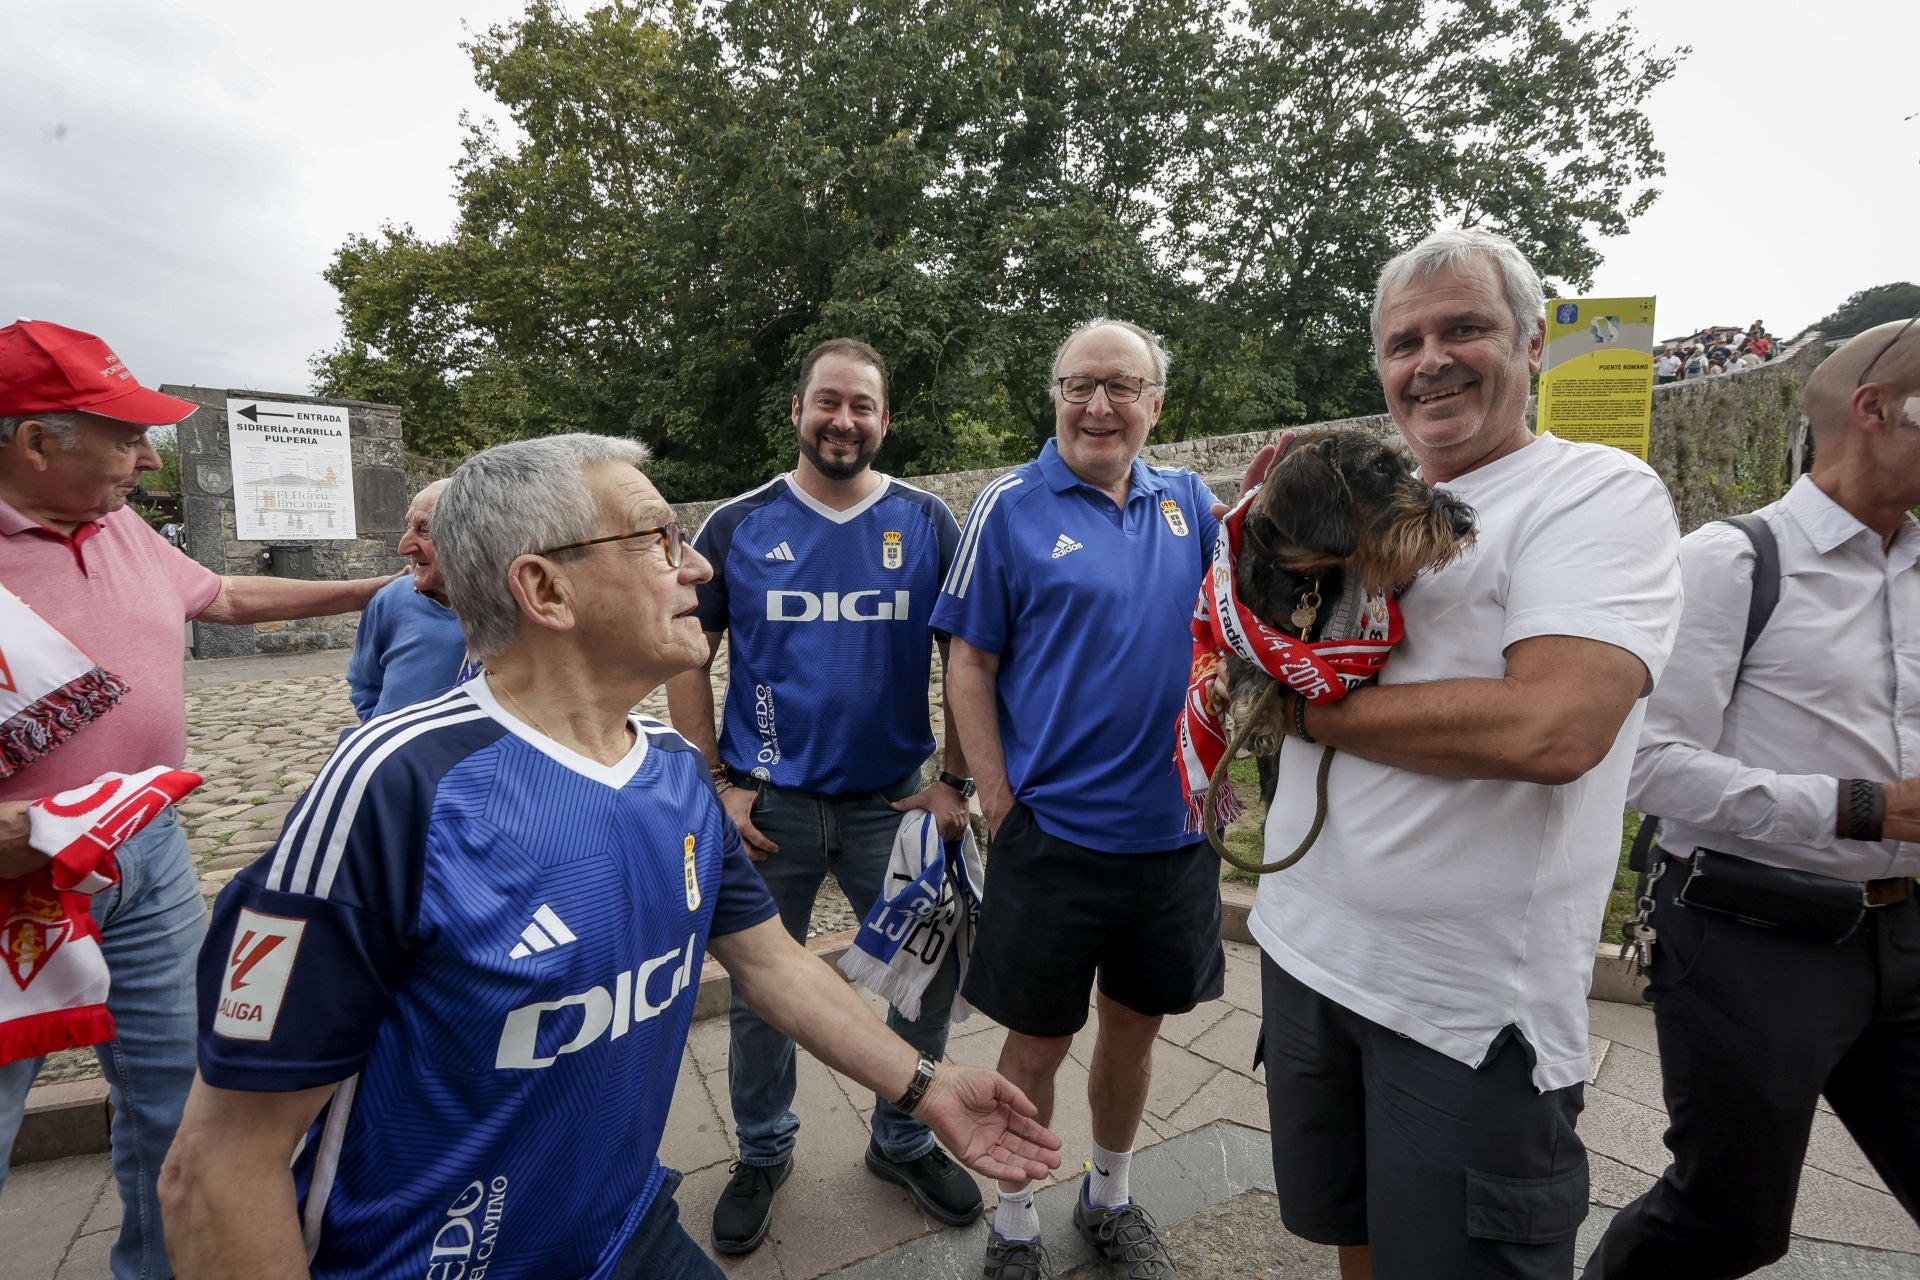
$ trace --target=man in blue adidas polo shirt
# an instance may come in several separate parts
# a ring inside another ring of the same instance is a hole
[[[728,677],[723,726],[716,738],[710,674],[695,669],[668,684],[673,724],[702,754],[791,935],[803,941],[817,892],[831,870],[857,917],[864,918],[882,891],[902,808],[930,809],[950,839],[964,831],[970,780],[950,724],[945,773],[923,789],[920,770],[933,749],[928,696],[932,648],[929,615],[958,541],[957,524],[941,499],[871,469],[888,425],[886,369],[881,355],[862,341],[835,339],[817,345],[802,362],[791,410],[799,451],[796,468],[714,510],[695,540],[714,573],[700,588],[699,619],[712,648],[728,636]],[[734,1255],[756,1248],[769,1230],[775,1192],[789,1175],[799,1122],[792,1109],[797,1080],[793,1041],[737,998],[730,1012],[729,1086],[740,1160],[713,1210],[715,1248]],[[980,1214],[980,1189],[937,1145],[926,1126],[902,1114],[884,1097],[875,1100],[866,1168],[906,1188],[930,1216],[954,1226]],[[887,1025],[934,1061],[946,1046],[957,964],[949,959],[929,984],[918,1019],[890,1010]]]
[[[927,1060],[885,1029],[837,974],[789,938],[716,798],[698,753],[665,726],[629,713],[656,685],[706,658],[694,591],[709,571],[639,467],[646,453],[636,442],[564,434],[490,449],[461,466],[435,512],[436,543],[452,602],[486,673],[439,697],[376,719],[345,738],[292,815],[273,851],[238,876],[219,899],[200,964],[200,1071],[161,1182],[170,1249],[181,1273],[197,1280],[307,1276],[381,1280],[712,1280],[721,1274],[678,1225],[672,1194],[678,1177],[657,1159],[706,949],[764,1014],[836,1069],[893,1098],[987,1176],[1041,1174],[1057,1160],[1029,1102],[992,1073]]]
[[[1094,1150],[1074,1222],[1101,1254],[1141,1278],[1175,1274],[1150,1218],[1128,1195],[1128,1165],[1149,1082],[1151,1046],[1162,1019],[1223,993],[1217,863],[1206,844],[1185,829],[1185,809],[1170,761],[1191,653],[1189,622],[1217,530],[1213,495],[1191,471],[1151,468],[1136,457],[1162,406],[1169,361],[1157,338],[1131,324],[1100,319],[1070,333],[1053,363],[1056,434],[1037,459],[988,484],[972,508],[932,623],[950,636],[949,698],[993,836],[982,918],[963,995],[1009,1029],[999,1067],[1050,1114],[1055,1073],[1087,1016],[1089,990],[1098,975],[1099,1028],[1088,1077]],[[987,1251],[986,1274],[998,1280],[1029,1280],[1043,1274],[1031,1183],[1003,1182]]]

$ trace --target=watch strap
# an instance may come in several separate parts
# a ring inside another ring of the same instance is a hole
[[[913,1076],[906,1090],[894,1104],[901,1112],[911,1115],[924,1097],[932,1082],[936,1065],[926,1057],[920,1057]]]

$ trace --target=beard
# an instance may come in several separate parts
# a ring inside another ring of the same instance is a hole
[[[863,443],[849,462],[834,462],[827,459],[820,448],[817,438],[810,438],[801,433],[798,438],[798,447],[801,455],[807,459],[818,472],[835,481],[848,481],[869,469],[880,448],[880,442]]]

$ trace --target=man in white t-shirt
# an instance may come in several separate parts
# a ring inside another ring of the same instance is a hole
[[[1530,372],[1539,366],[1545,333],[1540,280],[1510,241],[1481,231],[1442,231],[1389,263],[1380,277],[1372,325],[1387,406],[1427,478],[1477,509],[1478,541],[1463,557],[1402,594],[1406,637],[1377,683],[1293,719],[1306,735],[1284,743],[1266,834],[1269,856],[1295,848],[1315,814],[1314,780],[1322,749],[1333,749],[1326,827],[1303,863],[1262,882],[1250,927],[1263,949],[1263,1033],[1277,1190],[1284,1222],[1298,1236],[1339,1247],[1342,1277],[1568,1276],[1577,1228],[1587,1211],[1587,1156],[1574,1130],[1588,1071],[1586,994],[1618,853],[1625,788],[1644,703],[1673,645],[1680,603],[1676,521],[1668,494],[1653,470],[1624,451],[1531,434],[1525,415]]]

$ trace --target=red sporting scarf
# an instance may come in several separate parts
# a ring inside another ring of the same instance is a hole
[[[29,845],[50,860],[46,866],[14,879],[0,879],[0,1035],[0,1063],[105,1041],[116,1032],[105,1002],[110,980],[90,907],[90,895],[119,881],[113,851],[167,808],[202,783],[199,775],[160,767],[132,775],[108,773],[86,785],[33,802],[29,809]]]
[[[1338,701],[1351,689],[1378,674],[1403,634],[1401,615],[1393,599],[1371,593],[1364,595],[1359,635],[1305,643],[1266,624],[1238,601],[1235,571],[1246,516],[1257,486],[1223,519],[1206,581],[1202,585],[1191,626],[1194,642],[1189,684],[1177,731],[1176,766],[1188,812],[1188,830],[1200,831],[1206,788],[1228,745],[1224,698],[1216,691],[1216,678],[1228,654],[1246,659],[1314,704]],[[1228,786],[1219,789],[1213,826],[1224,827],[1243,809]]]

